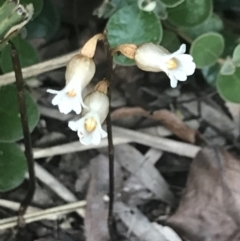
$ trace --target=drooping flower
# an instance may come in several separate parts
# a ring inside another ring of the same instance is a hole
[[[98,40],[102,39],[103,34],[98,34],[92,38],[84,45],[79,54],[74,55],[67,65],[65,74],[66,84],[64,88],[59,91],[48,89],[47,92],[57,95],[52,100],[53,105],[58,106],[60,112],[66,114],[70,113],[72,110],[79,114],[81,114],[82,108],[87,108],[84,103],[82,97],[82,92],[85,87],[89,84],[93,77],[95,73],[95,68],[96,70],[95,64],[92,59],[95,53],[96,45]]]
[[[83,90],[89,83],[93,77],[95,72],[95,65],[92,59],[83,56],[79,54],[73,57],[68,64],[67,67],[65,76],[66,80],[66,85],[63,89],[59,91],[53,90],[48,89],[47,92],[57,95],[52,100],[52,105],[58,105],[60,113],[69,114],[72,110],[79,114],[81,113],[82,107],[86,108],[83,102],[82,95]]]
[[[107,95],[103,92],[96,90],[95,91],[91,93],[85,97],[84,102],[88,109],[84,109],[82,113],[82,118],[77,121],[70,121],[68,125],[70,129],[74,130],[72,131],[77,131],[80,141],[83,145],[88,145],[92,144],[95,145],[99,145],[101,141],[101,139],[106,137],[107,135],[106,131],[103,130],[102,125],[102,124],[105,120],[108,114],[109,108],[109,99]]]
[[[195,71],[196,65],[193,61],[193,57],[189,54],[185,54],[186,50],[186,45],[182,44],[178,50],[172,54],[166,49],[161,46],[150,43],[145,43],[135,47],[131,44],[127,45],[118,46],[113,52],[119,51],[128,57],[134,59],[137,66],[141,69],[145,71],[156,72],[164,71],[168,76],[170,80],[171,87],[176,88],[178,81],[186,81],[188,76],[192,75]]]

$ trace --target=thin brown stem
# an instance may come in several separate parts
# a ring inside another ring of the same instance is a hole
[[[31,137],[29,129],[27,111],[25,99],[25,90],[20,61],[19,59],[18,52],[14,45],[10,42],[11,48],[11,55],[13,67],[15,74],[17,90],[18,94],[17,93],[18,98],[18,102],[21,119],[23,134],[24,138],[25,152],[26,157],[28,166],[29,178],[29,186],[28,191],[19,209],[19,225],[22,226],[24,225],[24,221],[23,216],[25,214],[26,210],[31,202],[35,191],[35,179],[34,162],[32,150],[32,146]]]
[[[109,208],[108,221],[109,233],[112,240],[114,240],[115,233],[114,232],[115,228],[114,227],[113,210],[114,206],[114,156],[114,149],[112,131],[112,126],[110,114],[111,93],[111,82],[112,72],[113,58],[111,53],[111,49],[105,32],[104,34],[105,36],[104,40],[103,40],[106,53],[107,53],[107,65],[106,78],[109,82],[108,92],[109,102],[109,112],[106,120],[107,124],[108,140],[108,144],[109,164]]]

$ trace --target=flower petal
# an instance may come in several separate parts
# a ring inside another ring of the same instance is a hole
[[[65,98],[63,98],[61,102],[58,104],[59,110],[61,113],[67,114],[71,112],[72,111],[72,107],[71,102],[66,96]]]
[[[175,77],[175,76],[170,73],[169,76],[170,80],[170,84],[172,88],[176,88],[177,86],[178,81]]]
[[[92,134],[92,139],[91,143],[94,145],[99,145],[101,141],[101,132],[100,134],[99,130],[95,130]]]
[[[174,69],[176,70],[171,71],[172,75],[174,75],[177,80],[182,81],[186,81],[187,80],[187,76],[184,70],[178,69]]]
[[[103,138],[107,137],[107,135],[108,135],[106,131],[101,128],[100,132],[101,134],[102,139]]]
[[[186,44],[182,44],[178,50],[173,53],[168,55],[169,56],[163,57],[167,60],[165,61],[172,59],[172,58],[176,58],[180,55],[184,54],[186,51]]]
[[[92,144],[92,141],[93,137],[92,133],[88,133],[88,135],[83,136],[85,137],[80,138],[80,142],[84,145],[88,145]]]
[[[52,99],[52,104],[55,106],[60,104],[58,103],[61,103],[64,97],[63,93],[61,92],[60,92]]]
[[[78,130],[78,125],[77,121],[69,121],[68,124],[68,126],[71,130],[76,131]]]
[[[47,89],[47,92],[53,94],[58,94],[60,91],[49,89]]]

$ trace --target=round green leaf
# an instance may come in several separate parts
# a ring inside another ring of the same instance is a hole
[[[160,22],[154,13],[150,12],[141,11],[137,5],[130,5],[123,8],[117,11],[109,20],[107,24],[108,35],[108,39],[111,47],[115,47],[122,44],[129,43],[138,45],[147,42],[159,43],[162,37],[162,27]],[[134,62],[132,60],[128,59],[124,56],[114,56],[114,60],[119,64],[124,65],[134,65]]]
[[[210,32],[220,32],[223,28],[223,24],[222,20],[218,15],[214,14],[213,14],[202,23],[196,26],[190,28],[182,27],[181,30],[187,34],[191,39],[194,39],[203,34]]]
[[[238,45],[237,46],[234,50],[233,55],[233,60],[234,64],[238,67],[240,67],[240,44]]]
[[[59,13],[57,10],[50,1],[51,0],[44,0],[44,3],[43,8],[40,14],[32,21],[28,23],[26,27],[27,29],[27,37],[30,38],[45,38],[49,39],[50,38],[55,34],[58,29],[60,25],[60,18]]]
[[[210,66],[214,64],[222,53],[224,48],[224,40],[221,34],[215,33],[211,32],[213,33],[207,33],[200,36],[196,39],[193,42],[191,46],[190,53],[193,57],[197,67],[202,68],[206,66]]]
[[[171,7],[175,7],[182,3],[183,2],[185,1],[183,0],[162,0],[160,1],[166,5],[166,6],[170,8]]]
[[[203,22],[211,15],[212,11],[212,0],[185,0],[185,1],[176,7],[174,8],[169,9],[169,12],[168,17],[169,21],[177,26],[188,27],[192,27],[197,25]]]
[[[219,74],[217,80],[217,88],[219,93],[222,98],[228,101],[235,103],[240,103],[240,68],[237,68],[233,75],[223,75]]]
[[[25,67],[35,64],[39,62],[39,58],[38,57],[37,52],[27,41],[23,39],[19,36],[18,36],[12,40],[15,46],[18,51],[19,56],[22,68]],[[1,67],[4,73],[10,72],[14,70],[13,69],[11,57],[11,48],[8,44],[3,50],[1,56]]]
[[[220,69],[220,65],[219,64],[215,64],[212,66],[205,67],[201,69],[203,75],[205,79],[208,84],[214,86],[216,85],[217,77],[219,73]]]
[[[1,87],[0,92],[0,142],[12,142],[17,141],[23,138],[23,134],[18,106],[17,93],[16,87],[13,85],[9,85]],[[31,132],[37,124],[39,119],[39,114],[37,106],[28,92],[26,92],[25,96],[27,109],[29,125]]]
[[[161,43],[161,45],[165,48],[170,52],[174,52],[179,49],[179,47],[181,44],[179,40],[177,35],[174,33],[170,31],[164,30],[163,33],[163,37]]]
[[[34,8],[34,13],[33,18],[34,18],[38,15],[39,15],[42,10],[43,6],[43,0],[20,0],[20,2],[22,5],[26,5],[32,3]]]
[[[14,143],[0,143],[0,192],[5,192],[13,189],[20,185],[23,181],[25,175],[27,171],[26,159],[24,154],[18,146]]]

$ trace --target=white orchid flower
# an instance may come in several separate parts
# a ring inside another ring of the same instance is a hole
[[[170,79],[170,83],[172,88],[176,88],[178,81],[186,81],[188,76],[193,74],[197,65],[193,62],[193,58],[190,54],[185,54],[186,50],[186,45],[182,44],[178,50],[172,54],[167,50],[161,46],[150,43],[146,43],[137,47],[134,58],[137,66],[141,69],[145,71],[158,72],[163,71],[167,74]]]
[[[82,107],[86,108],[83,102],[82,95],[83,90],[89,83],[93,77],[95,73],[95,65],[92,59],[81,55],[77,53],[70,61],[67,66],[65,75],[66,81],[66,85],[63,89],[59,91],[48,89],[47,92],[57,95],[52,99],[52,103],[54,106],[58,105],[60,113],[69,114],[72,110],[79,114],[81,113]]]
[[[70,121],[68,125],[71,130],[76,131],[79,137],[80,141],[83,145],[88,145],[92,144],[95,145],[99,145],[101,141],[101,139],[107,137],[107,132],[103,130],[102,125],[108,114],[109,110],[109,99],[105,93],[99,91],[95,91],[85,97],[84,102],[88,109],[84,109],[82,113],[83,117],[80,120],[76,121]]]

